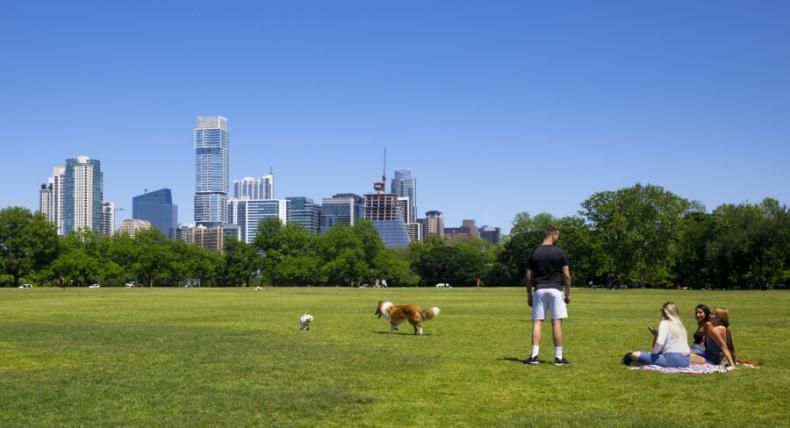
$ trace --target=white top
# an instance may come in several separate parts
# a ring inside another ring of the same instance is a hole
[[[679,353],[685,355],[690,355],[690,350],[688,343],[687,336],[685,328],[680,328],[679,334],[674,334],[670,331],[671,321],[667,320],[662,320],[659,325],[658,332],[655,344],[652,350],[652,354],[665,353]]]

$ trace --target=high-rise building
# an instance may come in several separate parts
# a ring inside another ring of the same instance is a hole
[[[154,227],[160,230],[170,239],[176,239],[178,214],[178,207],[172,203],[172,195],[170,189],[164,188],[133,197],[133,210],[132,217],[136,219],[147,220]]]
[[[99,160],[91,159],[85,155],[72,159],[66,159],[65,176],[64,217],[64,234],[68,234],[73,230],[90,230],[98,232],[101,230],[101,210],[103,187],[103,178]]]
[[[101,234],[106,236],[110,236],[114,234],[115,214],[115,208],[113,202],[103,202],[101,206]]]
[[[290,224],[301,224],[306,230],[312,234],[318,234],[320,226],[321,206],[314,203],[311,198],[303,197],[287,197],[286,200],[289,201],[287,217]]]
[[[410,213],[411,213],[410,200],[408,197],[404,197],[398,196],[396,200],[396,205],[400,212],[403,218],[406,223],[412,223],[415,221],[409,221]]]
[[[378,182],[374,184],[374,192],[365,194],[365,219],[372,221],[376,227],[385,246],[392,248],[403,248],[408,246],[411,241],[401,211],[398,207],[398,196],[394,193],[384,193],[384,182]]]
[[[475,223],[475,220],[469,219],[464,219],[460,228],[444,228],[444,238],[449,244],[453,244],[463,239],[480,236],[479,231]]]
[[[210,226],[220,226],[228,221],[227,207],[229,183],[229,134],[227,118],[220,116],[214,117],[198,117],[197,126],[194,130],[194,143],[196,158],[196,186],[194,214],[194,218],[197,225]]]
[[[428,211],[425,214],[423,234],[426,239],[431,235],[435,235],[441,238],[444,238],[444,224],[443,215],[441,211],[434,210]]]
[[[479,228],[480,238],[488,241],[494,244],[499,244],[501,237],[501,228],[488,225],[485,225]]]
[[[42,184],[39,190],[39,211],[43,216],[49,220],[51,214],[52,208],[52,183],[51,178],[48,183]]]
[[[234,180],[234,198],[241,200],[253,199],[257,200],[264,199],[273,199],[274,195],[273,188],[273,173],[259,178],[249,177],[245,177],[240,180]]]
[[[177,235],[178,239],[183,241],[189,244],[213,251],[222,253],[224,249],[225,235],[225,226],[217,226],[207,227],[200,225],[197,226],[190,224],[188,225],[179,225]]]
[[[231,223],[240,227],[240,237],[241,241],[248,243],[254,242],[259,225],[269,218],[278,218],[283,224],[287,224],[288,200],[243,200],[231,199],[228,203],[228,216]]]
[[[322,198],[320,218],[320,233],[325,233],[332,227],[336,225],[342,225],[351,226],[364,217],[364,199],[359,195],[351,193],[336,194],[330,198]]]
[[[404,213],[404,221],[407,223],[416,223],[417,203],[417,197],[416,178],[413,177],[413,173],[411,169],[399,169],[395,171],[395,176],[391,181],[391,193],[393,193],[400,197],[404,197],[409,199],[409,209],[407,213]]]
[[[148,220],[134,219],[124,219],[121,223],[119,229],[119,234],[126,234],[131,237],[135,237],[138,232],[142,230],[147,230],[152,228],[152,224]]]
[[[47,219],[56,226],[58,235],[64,235],[65,211],[65,167],[61,166],[53,167],[52,176],[49,177],[47,183],[41,185],[39,192],[39,210]]]
[[[51,181],[52,185],[49,220],[56,225],[58,234],[64,236],[65,214],[65,166],[55,166],[52,171],[52,175],[49,180]]]
[[[423,241],[423,231],[422,233],[423,224],[419,222],[413,223],[407,223],[406,226],[409,237],[411,242],[418,241]]]

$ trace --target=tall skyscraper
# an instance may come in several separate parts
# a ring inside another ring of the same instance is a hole
[[[42,184],[39,190],[39,211],[43,216],[49,220],[51,214],[52,208],[52,183],[51,178],[48,183]]]
[[[330,198],[322,198],[320,221],[320,233],[325,233],[332,227],[336,225],[344,225],[349,226],[353,225],[364,217],[364,199],[359,195],[351,193],[336,194]]]
[[[91,230],[99,232],[101,228],[101,210],[103,187],[103,178],[99,160],[91,159],[85,155],[72,159],[66,159],[65,176],[64,219],[64,234],[68,234],[73,230]]]
[[[407,223],[416,223],[417,203],[417,199],[416,178],[413,177],[412,169],[399,169],[395,171],[395,176],[391,181],[391,193],[395,194],[399,197],[405,197],[409,199],[409,211],[404,214],[404,221]]]
[[[228,221],[227,207],[229,183],[229,134],[227,118],[220,116],[214,117],[198,117],[197,126],[194,130],[194,143],[196,158],[196,186],[194,214],[194,218],[197,225],[210,226],[220,226]]]
[[[254,200],[267,199],[274,199],[273,184],[273,173],[268,175],[257,178],[251,177],[245,177],[240,180],[234,180],[234,198],[241,200],[256,199]]]
[[[403,248],[408,246],[411,241],[401,211],[398,207],[398,196],[394,193],[384,193],[384,182],[376,182],[374,185],[374,192],[365,194],[365,219],[372,221],[376,227],[382,240],[387,247],[392,248]]]
[[[52,223],[56,225],[58,235],[64,235],[64,209],[65,187],[65,168],[61,166],[53,168],[53,175],[49,177],[47,183],[42,184],[39,190],[39,211]]]
[[[433,210],[425,213],[426,214],[423,232],[426,239],[431,235],[435,235],[441,238],[444,238],[444,226],[443,215],[441,211]]]
[[[178,207],[172,203],[172,195],[170,189],[165,188],[154,191],[133,197],[133,210],[132,217],[135,219],[145,220],[151,223],[152,226],[160,230],[170,239],[176,239],[178,215]]]
[[[115,214],[115,208],[113,202],[103,202],[101,206],[101,226],[100,230],[101,234],[106,236],[110,236],[114,234]]]
[[[311,198],[303,197],[288,197],[285,199],[289,201],[288,208],[288,223],[295,224],[301,224],[306,230],[312,234],[318,234],[320,225],[321,206],[315,204]]]

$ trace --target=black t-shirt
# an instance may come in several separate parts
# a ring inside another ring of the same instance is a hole
[[[537,289],[550,288],[563,289],[562,280],[562,267],[569,265],[568,259],[563,250],[555,246],[542,245],[533,250],[530,254],[528,262],[529,269],[532,271],[532,277]]]

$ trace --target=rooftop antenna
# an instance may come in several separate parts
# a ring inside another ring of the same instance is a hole
[[[384,150],[384,158],[382,176],[382,183],[384,183],[386,187],[386,164],[387,150],[385,145]]]
[[[273,164],[270,164],[270,169],[269,174],[272,175],[273,175]]]

